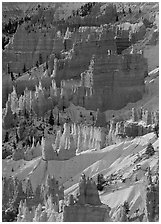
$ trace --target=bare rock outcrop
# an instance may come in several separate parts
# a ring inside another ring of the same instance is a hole
[[[42,158],[45,160],[66,160],[71,158],[84,151],[93,149],[98,150],[105,147],[106,139],[105,135],[106,137],[105,131],[103,128],[84,125],[80,125],[65,123],[64,126],[64,130],[62,134],[61,135],[61,131],[58,131],[55,137],[55,139],[50,138],[43,139],[41,144],[42,150]]]
[[[151,112],[142,108],[138,109],[132,108],[131,113],[131,119],[126,121],[120,120],[122,121],[117,121],[117,119],[112,119],[110,123],[110,128],[107,139],[108,143],[115,143],[120,138],[130,137],[134,137],[141,136],[154,131],[155,125],[156,127],[159,123],[159,111]]]
[[[6,104],[6,107],[4,112],[3,121],[3,125],[4,129],[9,129],[13,127],[15,123],[15,117],[11,109],[11,97],[9,94],[8,100]]]
[[[88,178],[86,179],[85,175],[82,175],[79,185],[79,191],[76,199],[71,196],[70,198],[69,205],[64,207],[63,220],[63,221],[67,222],[71,221],[79,222],[77,221],[88,222],[92,222],[110,221],[109,213],[110,209],[107,205],[103,205],[100,200],[95,182],[91,179]]]

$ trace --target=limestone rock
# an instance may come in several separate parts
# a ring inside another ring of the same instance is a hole
[[[14,126],[15,120],[14,121],[14,116],[11,109],[11,102],[10,97],[9,95],[8,100],[6,104],[5,114],[3,118],[3,121],[4,129],[8,129]]]

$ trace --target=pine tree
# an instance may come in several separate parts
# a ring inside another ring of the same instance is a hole
[[[26,66],[25,63],[22,71],[23,71],[24,74],[26,71]]]
[[[129,209],[129,203],[126,201],[125,200],[123,207],[124,205],[124,207],[126,214],[128,214],[130,210]]]
[[[19,141],[19,137],[17,127],[16,129],[16,143],[20,142]]]
[[[60,125],[59,116],[59,110],[58,112],[57,125],[59,126]]]
[[[13,82],[15,78],[14,77],[13,72],[10,73],[11,77],[11,79]]]
[[[46,70],[47,70],[49,66],[48,65],[48,61],[46,61]]]
[[[8,62],[7,67],[7,73],[10,74],[10,67]]]
[[[54,119],[52,111],[52,109],[50,115],[49,119],[49,123],[52,127],[54,124]]]
[[[37,60],[36,65],[37,69],[39,66],[39,62]]]
[[[9,138],[9,135],[7,130],[6,132],[4,141],[5,142],[3,143],[8,142]]]
[[[155,153],[154,147],[153,147],[152,143],[149,143],[146,149],[145,154],[149,157],[154,155]]]
[[[43,55],[39,54],[39,64],[41,65],[43,63],[42,56]]]

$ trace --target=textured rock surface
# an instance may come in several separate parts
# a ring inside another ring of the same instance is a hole
[[[41,146],[42,148],[42,155],[43,159],[48,160],[66,160],[71,158],[75,156],[76,154],[84,151],[93,149],[98,150],[104,147],[105,147],[106,139],[105,130],[102,128],[83,125],[78,125],[74,124],[72,125],[65,123],[64,126],[64,130],[62,134],[61,135],[61,131],[58,131],[55,137],[55,140],[50,138],[51,139],[43,139]]]
[[[105,219],[107,211],[107,208],[105,208],[100,206],[96,206],[84,205],[85,206],[78,205],[80,206],[73,205],[75,206],[65,207],[64,208],[63,221],[66,222],[103,222]],[[106,222],[110,222],[110,217],[108,220],[106,217]]]
[[[128,47],[131,41],[135,42],[144,35],[144,32],[139,36],[138,32],[143,29],[144,25],[142,22],[134,24],[127,23],[120,25],[108,25],[108,23],[97,27],[93,26],[83,26],[71,31],[67,28],[65,33],[58,33],[55,29],[44,30],[45,34],[41,33],[42,30],[36,32],[32,31],[28,33],[22,25],[15,35],[13,43],[9,45],[4,54],[8,51],[11,54],[16,55],[14,51],[21,51],[25,58],[24,60],[22,55],[15,57],[21,57],[22,60],[27,61],[31,65],[26,65],[28,68],[35,66],[36,62],[41,60],[40,64],[44,62],[48,63],[48,68],[45,72],[45,74],[54,76],[56,81],[57,87],[66,88],[60,84],[62,80],[80,80],[83,75],[86,83],[81,81],[81,85],[77,86],[74,91],[63,91],[67,93],[66,106],[69,100],[76,105],[84,106],[87,109],[97,110],[98,107],[101,111],[109,109],[119,109],[123,107],[129,102],[135,102],[141,98],[144,92],[144,76],[148,69],[147,66],[147,62],[142,54],[135,53],[122,55],[117,55],[116,53],[120,54],[124,49]],[[17,93],[21,95],[26,86],[29,90],[35,90],[35,85],[38,85],[38,80],[34,78],[35,79],[26,81],[21,79],[16,82],[17,89]],[[24,65],[18,58],[16,63],[13,58],[14,69],[16,68],[15,64],[18,63],[23,67]],[[4,55],[3,64],[6,68],[7,63]],[[87,78],[92,80],[91,85],[87,84]],[[66,41],[67,49],[64,50],[64,40]],[[89,65],[91,60],[93,58],[93,66]],[[136,40],[129,40],[135,36],[137,36]],[[28,36],[29,43],[25,41]],[[27,35],[27,37],[22,38],[22,35]],[[12,70],[12,65],[10,65],[10,70]],[[31,62],[28,60],[26,58],[30,58]],[[24,45],[24,49],[20,48]],[[19,39],[21,40],[18,46]],[[92,67],[91,70],[87,67]],[[45,79],[41,81],[44,83]]]
[[[12,92],[13,88],[13,84],[11,78],[11,76],[9,75],[3,75],[2,78],[2,94],[3,92],[2,97],[2,107],[4,108],[6,103],[8,99],[8,95]]]
[[[110,221],[109,214],[110,208],[107,206],[102,204],[99,198],[97,187],[95,183],[92,179],[86,178],[84,174],[82,174],[79,184],[79,192],[75,203],[74,199],[70,198],[70,202],[69,205],[64,207],[63,220],[63,221],[67,222],[71,221],[77,222],[81,221],[82,222],[97,222]]]

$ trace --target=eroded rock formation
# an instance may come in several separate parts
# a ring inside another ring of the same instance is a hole
[[[99,197],[96,184],[93,180],[88,178],[86,179],[85,175],[82,174],[82,176],[79,185],[79,191],[76,199],[71,196],[70,195],[69,201],[69,205],[64,207],[63,220],[64,222],[75,221],[75,222],[82,221],[82,222],[89,221],[98,222],[105,221],[109,222],[110,220],[109,213],[110,209],[109,207],[102,204],[99,198]]]

